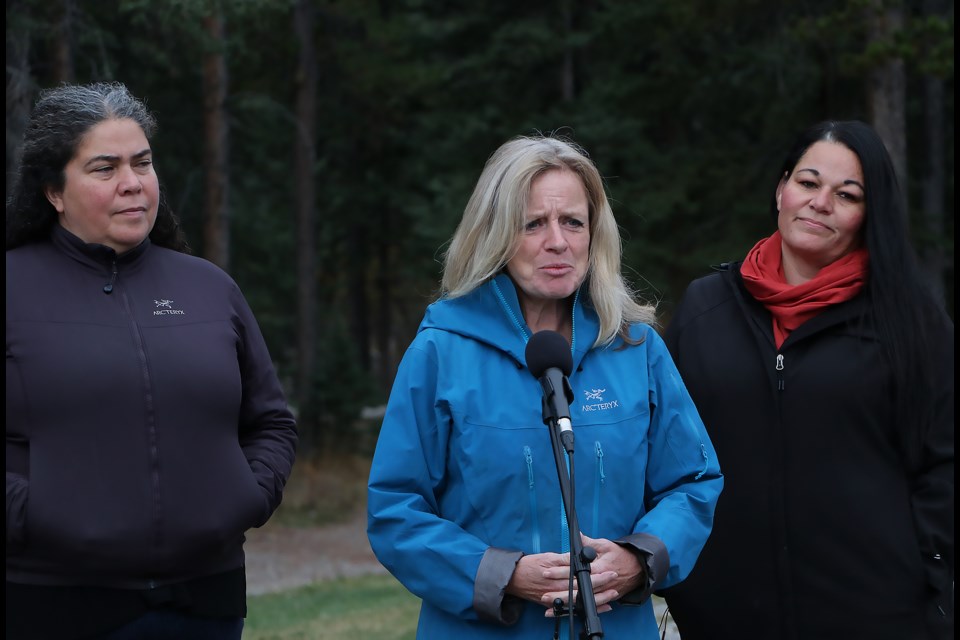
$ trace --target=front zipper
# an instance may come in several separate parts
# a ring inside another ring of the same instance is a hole
[[[495,279],[490,281],[495,294],[514,326],[518,329],[526,345],[531,336],[528,334],[526,322],[517,317],[508,303],[498,284]],[[579,302],[580,294],[580,287],[575,293],[571,314],[571,354],[575,354],[576,342],[576,309]]]
[[[778,391],[784,391],[784,381],[783,376],[784,364],[784,356],[781,354],[777,354],[776,358],[776,362],[775,369],[777,372],[777,383]]]
[[[500,302],[502,307],[506,312],[515,326],[521,334],[525,343],[530,339],[525,328],[525,322],[521,322],[513,312],[495,279],[490,282],[495,293]]]
[[[119,301],[129,323],[132,336],[136,349],[141,369],[147,422],[146,429],[152,467],[151,471],[153,495],[153,514],[155,526],[155,544],[158,548],[162,545],[163,529],[163,514],[160,497],[162,492],[160,479],[160,453],[153,394],[152,389],[152,376],[142,330],[137,318],[127,290],[122,287],[118,290]],[[114,260],[114,276],[116,279],[116,264]]]

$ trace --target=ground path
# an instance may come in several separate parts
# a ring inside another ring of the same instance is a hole
[[[251,596],[289,589],[331,579],[386,573],[370,549],[365,530],[365,513],[361,510],[346,522],[311,528],[296,528],[279,525],[269,522],[262,528],[248,531],[245,547],[247,565],[247,591]]]

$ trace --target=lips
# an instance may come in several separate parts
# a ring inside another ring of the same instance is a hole
[[[827,231],[832,230],[827,225],[812,219],[803,217],[797,217],[796,220],[805,226],[821,230],[825,230]]]
[[[552,264],[541,267],[541,271],[544,271],[552,275],[563,275],[572,270],[574,266],[566,264]]]

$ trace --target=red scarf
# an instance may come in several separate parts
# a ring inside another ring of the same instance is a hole
[[[858,248],[821,269],[813,279],[795,286],[788,284],[783,276],[780,232],[776,231],[770,237],[760,240],[749,252],[741,268],[744,284],[748,291],[772,313],[775,342],[778,349],[791,332],[827,307],[850,299],[860,292],[866,280],[868,264],[868,254],[865,248]]]

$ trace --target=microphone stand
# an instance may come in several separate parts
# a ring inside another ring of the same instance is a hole
[[[567,611],[571,616],[581,612],[584,619],[584,628],[580,635],[581,639],[603,638],[603,634],[592,585],[590,563],[596,559],[596,551],[591,547],[585,547],[582,542],[574,501],[574,491],[571,482],[573,459],[573,430],[565,429],[562,444],[561,439],[559,420],[565,420],[569,422],[569,418],[558,418],[549,407],[550,404],[544,396],[543,405],[543,418],[549,429],[553,451],[559,479],[560,488],[568,525],[570,540],[571,573],[575,575],[578,586],[578,594],[575,605],[569,603]],[[558,616],[557,625],[559,625],[559,616],[564,613],[563,607],[555,602],[554,611]],[[571,471],[569,475],[564,459],[564,448],[570,457]]]

